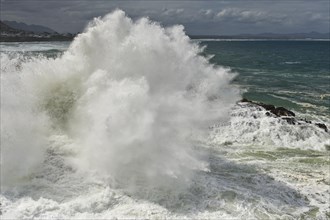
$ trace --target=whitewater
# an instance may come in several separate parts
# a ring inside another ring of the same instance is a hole
[[[204,49],[198,42],[190,40],[181,25],[163,28],[159,23],[143,18],[133,21],[119,9],[103,17],[96,18],[88,24],[84,32],[78,35],[70,45],[58,43],[6,45],[1,47],[1,219],[207,219],[250,218],[264,219],[329,218],[330,180],[329,133],[311,124],[293,126],[278,118],[267,117],[264,110],[239,101],[242,93],[239,86],[232,83],[237,74],[226,68],[209,63],[212,57],[203,55]],[[326,117],[315,119],[330,126],[330,119]],[[55,55],[48,56],[45,50]]]

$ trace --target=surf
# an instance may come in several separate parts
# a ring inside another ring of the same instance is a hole
[[[75,147],[70,163],[78,170],[91,170],[123,182],[129,182],[133,185],[141,178],[150,184],[160,185],[168,178],[187,180],[192,170],[207,169],[207,162],[202,160],[193,149],[197,142],[197,136],[203,136],[211,122],[215,120],[227,120],[229,110],[239,98],[239,90],[229,83],[236,76],[227,69],[210,64],[207,58],[200,55],[203,50],[198,44],[191,41],[181,25],[165,28],[145,17],[133,22],[122,10],[117,10],[101,18],[96,18],[87,26],[85,31],[76,37],[67,51],[57,58],[38,57],[25,60],[21,57],[10,59],[4,54],[1,59],[8,59],[8,65],[2,65],[1,119],[2,131],[2,185],[14,185],[31,175],[42,166],[50,140],[57,135],[65,136]]]

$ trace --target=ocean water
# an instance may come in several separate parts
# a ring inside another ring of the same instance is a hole
[[[329,88],[330,76],[330,41],[276,41],[205,41],[201,43],[207,46],[206,53],[215,55],[210,62],[220,65],[230,67],[232,71],[239,73],[239,77],[235,78],[235,83],[239,84],[245,92],[243,96],[249,99],[286,107],[301,112],[322,115],[329,115],[330,109],[330,92]]]
[[[102,18],[94,19],[83,32],[72,42],[14,43],[0,43],[1,74],[1,219],[55,219],[62,218],[85,219],[219,219],[238,218],[269,219],[326,219],[330,217],[329,203],[330,195],[330,169],[329,133],[312,124],[291,125],[279,118],[265,116],[266,111],[250,104],[238,102],[242,97],[288,108],[294,111],[298,118],[304,118],[330,126],[329,107],[329,41],[226,41],[190,40],[185,34],[182,26],[164,28],[146,19],[134,21],[118,10]]]

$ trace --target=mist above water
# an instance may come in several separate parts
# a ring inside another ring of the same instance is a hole
[[[227,120],[229,110],[239,98],[238,90],[229,84],[235,75],[225,69],[209,64],[208,59],[199,54],[204,50],[197,44],[192,42],[185,34],[182,25],[165,28],[145,18],[133,21],[120,9],[102,18],[96,18],[88,26],[84,32],[76,37],[69,48],[61,57],[54,59],[41,58],[22,61],[20,57],[10,59],[3,54],[0,61],[7,63],[1,67],[2,89],[1,93],[2,175],[1,182],[8,185],[21,181],[40,167],[45,158],[45,152],[49,147],[50,139],[57,135],[65,136],[75,148],[72,160],[78,170],[92,170],[120,181],[133,184],[142,179],[152,184],[166,184],[169,179],[188,180],[191,171],[197,169],[207,169],[207,165],[195,152],[194,147],[212,121]]]

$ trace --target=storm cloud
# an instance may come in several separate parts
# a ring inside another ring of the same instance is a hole
[[[288,1],[280,0],[275,1],[263,0],[205,1],[125,1],[108,1],[96,0],[92,1],[82,0],[65,1],[51,0],[1,0],[1,20],[12,20],[24,22],[30,24],[37,24],[47,26],[59,32],[81,32],[88,22],[95,17],[102,16],[118,8],[124,10],[127,14],[134,19],[146,16],[164,25],[183,24],[186,30],[189,34],[231,34],[254,33],[272,32],[281,33],[306,32],[314,31],[323,32],[329,32],[329,9],[330,5],[329,1],[317,0],[313,1],[305,0],[292,0]]]

